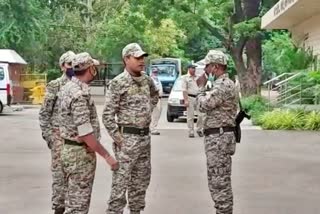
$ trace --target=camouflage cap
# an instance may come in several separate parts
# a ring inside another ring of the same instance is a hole
[[[139,57],[144,56],[148,56],[148,53],[144,52],[140,46],[139,44],[135,43],[131,43],[129,44],[123,48],[122,52],[122,56],[123,58],[127,56],[132,56],[136,58]]]
[[[81,71],[86,69],[90,67],[91,66],[95,65],[95,66],[100,64],[98,60],[92,58],[89,53],[85,52],[81,53],[80,53],[75,56],[72,62],[72,66],[75,72],[76,71]]]
[[[71,63],[76,54],[72,51],[67,51],[66,53],[62,54],[59,60],[59,65],[61,66],[65,63]]]
[[[215,50],[210,50],[206,56],[204,60],[204,62],[206,65],[209,64],[214,63],[216,64],[227,65],[227,60],[228,60],[226,55],[221,51]]]

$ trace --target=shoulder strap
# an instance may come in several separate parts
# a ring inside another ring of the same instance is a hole
[[[239,106],[241,112],[243,109],[240,99],[239,97]]]
[[[58,94],[60,90],[61,83],[59,82],[57,90],[55,96],[52,107],[51,114],[52,116],[56,103],[58,98]]]

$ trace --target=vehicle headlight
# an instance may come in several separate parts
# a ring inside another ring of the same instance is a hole
[[[180,104],[180,100],[177,98],[169,98],[168,103],[171,104]]]

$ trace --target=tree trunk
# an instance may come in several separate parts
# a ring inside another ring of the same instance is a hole
[[[243,94],[243,85],[242,83],[246,83],[247,82],[246,78],[247,68],[245,66],[243,59],[242,54],[238,54],[233,52],[231,54],[233,60],[235,64],[235,66],[239,80],[241,88],[241,94]]]
[[[261,65],[262,50],[261,39],[258,35],[257,37],[249,39],[246,44],[247,66],[246,80],[242,86],[242,92],[244,96],[247,96],[256,94],[260,95],[261,91],[262,68]]]
[[[262,50],[262,45],[261,38],[258,34],[257,36],[249,38],[246,44],[245,48],[247,59],[247,71],[243,82],[241,82],[243,95],[246,96],[257,94],[260,95],[261,89],[260,90],[261,82],[262,70],[261,66]],[[259,16],[261,5],[261,0],[243,0],[244,10],[247,21],[255,17]]]
[[[243,90],[242,83],[246,83],[246,77],[247,69],[244,62],[243,56],[243,52],[244,46],[246,43],[246,38],[241,38],[236,45],[236,46],[231,47],[231,48],[230,52],[233,60],[234,61],[241,88],[241,94]]]

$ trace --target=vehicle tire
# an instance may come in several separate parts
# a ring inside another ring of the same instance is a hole
[[[3,109],[3,105],[0,101],[0,113],[2,113]]]
[[[169,114],[169,112],[167,112],[167,121],[170,122],[174,122],[174,117]]]

